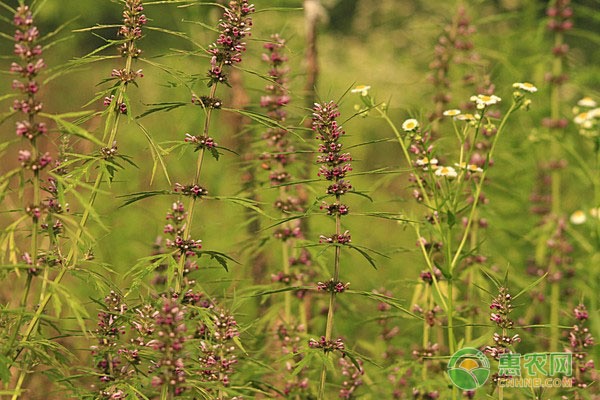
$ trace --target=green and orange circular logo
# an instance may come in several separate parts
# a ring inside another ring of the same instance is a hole
[[[480,350],[473,348],[463,348],[452,355],[448,364],[447,368],[450,379],[454,385],[463,390],[474,390],[485,384],[490,374],[490,363],[486,356]]]

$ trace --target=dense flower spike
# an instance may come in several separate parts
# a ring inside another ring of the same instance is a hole
[[[227,83],[228,79],[227,74],[223,67],[228,66],[241,62],[242,58],[242,54],[246,49],[246,44],[243,40],[250,35],[250,31],[252,24],[252,20],[249,15],[254,12],[254,5],[249,4],[247,0],[231,0],[219,23],[220,35],[216,42],[211,45],[208,51],[212,56],[211,61],[211,67],[208,73],[209,80],[208,87],[218,83]]]
[[[474,65],[481,62],[481,57],[475,52],[472,38],[476,31],[464,6],[459,6],[453,17],[452,22],[446,25],[434,48],[434,60],[428,65],[431,72],[428,77],[435,89],[433,100],[436,108],[429,116],[429,120],[433,121],[432,134],[437,134],[438,121],[442,116],[447,104],[452,101],[451,89],[452,81],[452,70],[458,65]],[[465,85],[473,84],[475,77],[471,72],[464,74],[461,83]]]
[[[202,248],[202,240],[184,239],[184,235],[186,226],[186,219],[188,215],[184,205],[181,201],[177,201],[172,204],[170,211],[167,214],[166,218],[168,222],[163,229],[163,233],[168,235],[164,245],[168,249],[176,249],[180,252],[175,255],[176,259],[181,260],[184,264],[182,280],[184,287],[193,286],[195,281],[186,276],[191,272],[198,270],[197,258],[198,256],[197,251]],[[158,276],[154,279],[159,282],[164,282],[167,278],[163,276],[164,270],[157,270]]]
[[[323,104],[315,103],[313,108],[312,129],[317,139],[322,142],[318,147],[319,156],[316,161],[321,165],[317,175],[331,183],[325,193],[335,198],[331,203],[323,202],[320,208],[335,219],[336,232],[330,235],[320,235],[319,243],[335,246],[332,276],[327,282],[317,282],[317,291],[329,292],[329,303],[327,311],[327,319],[325,335],[318,341],[314,339],[309,339],[309,347],[322,349],[325,354],[338,349],[344,356],[344,346],[340,339],[333,342],[332,338],[336,297],[347,290],[351,283],[344,283],[340,281],[340,264],[341,246],[350,244],[351,236],[349,231],[341,232],[341,218],[349,213],[349,207],[341,202],[341,197],[353,188],[345,178],[352,169],[351,164],[352,158],[350,154],[342,152],[343,145],[338,141],[345,133],[336,120],[340,115],[337,104],[332,101]],[[320,398],[324,398],[326,378],[326,369],[322,370],[319,390]],[[349,383],[339,395],[350,396],[356,387]],[[362,85],[357,92],[364,98],[368,98],[368,89]]]
[[[124,57],[128,57],[137,58],[143,51],[137,48],[136,41],[142,37],[142,26],[147,23],[147,19],[143,12],[142,0],[126,0],[123,15],[123,24],[119,29],[118,34],[124,38],[125,42],[119,48],[120,54]],[[141,69],[134,74],[141,77]],[[132,79],[136,79],[134,75]]]
[[[296,150],[289,138],[289,131],[286,127],[288,114],[286,109],[290,100],[288,85],[289,68],[287,67],[286,42],[280,35],[276,34],[263,46],[266,52],[262,54],[262,59],[268,66],[269,83],[265,87],[265,95],[261,96],[260,104],[270,118],[277,122],[278,126],[274,126],[267,129],[262,136],[268,148],[258,156],[261,163],[261,168],[269,173],[268,178],[272,186],[279,186],[279,194],[274,204],[275,208],[281,211],[283,217],[287,218],[291,212],[299,212],[304,211],[304,202],[298,194],[296,185],[289,185],[294,176],[287,170],[296,159],[294,154]],[[303,239],[302,227],[299,221],[289,221],[276,230],[273,235],[276,239],[281,240],[287,248],[283,249],[284,254],[296,254],[296,248],[295,239]],[[288,259],[283,261],[283,270],[272,276],[272,281],[284,283],[288,285],[302,286],[307,275],[300,270],[293,273],[289,270],[293,263]],[[306,263],[300,263],[296,266],[306,266]]]
[[[500,287],[498,296],[495,297],[490,305],[490,320],[503,330],[501,334],[495,333],[493,335],[494,345],[485,347],[485,352],[496,359],[499,359],[500,355],[512,352],[512,345],[521,341],[521,340],[518,334],[511,336],[508,335],[508,329],[513,329],[514,323],[509,315],[513,309],[512,302],[512,297],[506,287]]]
[[[39,72],[46,66],[42,57],[42,47],[37,43],[40,33],[37,27],[33,25],[33,19],[32,14],[28,6],[19,6],[13,20],[16,30],[14,36],[14,54],[19,57],[21,63],[13,62],[9,71],[19,76],[21,80],[15,79],[12,85],[13,89],[20,91],[27,98],[14,100],[13,110],[25,114],[26,118],[16,123],[16,134],[31,141],[39,136],[47,133],[46,123],[40,122],[34,122],[37,114],[42,111],[43,104],[35,98],[39,90],[39,85],[36,79]]]
[[[586,389],[597,377],[594,360],[588,357],[595,343],[589,328],[586,326],[589,315],[585,305],[580,304],[573,309],[573,315],[576,321],[567,336],[568,344],[565,348],[566,352],[572,353],[573,387],[577,388],[578,391]],[[579,399],[580,394],[578,392],[575,398]]]
[[[363,363],[361,360],[356,360],[358,367],[346,358],[344,357],[339,359],[339,364],[341,368],[342,374],[344,378],[342,385],[342,387],[339,392],[339,398],[344,399],[350,399],[354,398],[354,393],[358,387],[363,384],[362,375],[364,375],[364,371],[362,367]]]
[[[335,120],[340,115],[336,104],[332,102],[321,104],[315,104],[313,111],[313,116],[312,129],[316,134],[316,138],[324,142],[317,148],[322,155],[317,158],[317,163],[321,164],[318,175],[328,180],[334,182],[327,188],[327,193],[334,195],[338,198],[352,188],[349,182],[343,179],[352,168],[350,162],[352,159],[349,153],[342,153],[342,144],[338,142],[339,138],[345,133]]]
[[[32,199],[27,201],[23,212],[31,218],[32,227],[30,252],[22,252],[21,257],[27,265],[32,265],[28,270],[30,274],[37,275],[40,271],[39,267],[52,267],[63,264],[63,257],[58,249],[58,238],[64,231],[63,221],[56,216],[68,210],[68,204],[60,202],[64,200],[61,186],[55,177],[41,178],[41,171],[55,167],[55,173],[62,176],[65,172],[60,166],[64,160],[63,153],[55,161],[50,153],[39,149],[44,146],[39,139],[46,135],[49,129],[44,122],[38,122],[39,114],[43,109],[43,104],[37,97],[41,88],[37,80],[40,72],[46,66],[42,57],[42,47],[38,42],[41,33],[34,24],[33,15],[28,6],[22,5],[17,8],[13,21],[15,27],[14,40],[14,53],[20,61],[11,63],[10,72],[19,76],[12,83],[12,88],[20,93],[22,97],[13,101],[12,109],[20,120],[16,122],[15,133],[29,143],[29,149],[19,150],[17,159],[24,171],[30,172],[33,176],[29,182],[32,188]],[[48,248],[42,250],[39,246],[39,233],[48,234]],[[48,193],[48,197],[42,199],[42,192]]]
[[[115,396],[122,391],[114,386],[113,382],[126,377],[133,371],[135,365],[140,363],[140,355],[137,349],[128,350],[122,346],[122,338],[126,333],[125,318],[128,308],[118,293],[112,291],[104,298],[103,309],[97,314],[98,322],[94,334],[98,343],[91,348],[95,366],[99,374],[99,382],[93,385],[101,399],[121,398]]]
[[[160,353],[161,357],[152,367],[151,372],[153,375],[151,381],[152,387],[160,387],[165,385],[169,388],[169,392],[177,396],[181,395],[185,389],[186,374],[184,368],[183,347],[188,338],[185,320],[187,309],[178,304],[177,298],[164,298],[160,308],[153,315],[157,338],[150,341],[145,345]]]
[[[200,339],[200,347],[201,355],[199,359],[201,366],[201,372],[203,380],[212,382],[217,381],[226,387],[230,385],[230,376],[234,371],[234,367],[237,363],[236,348],[234,340],[239,336],[236,319],[223,310],[215,310],[212,316],[212,326],[201,323],[197,329],[195,336]]]

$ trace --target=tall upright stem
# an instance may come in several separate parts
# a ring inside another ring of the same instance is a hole
[[[560,281],[553,278],[550,284],[551,288],[550,315],[550,351],[554,352],[558,351],[560,334],[559,329],[560,290]],[[551,214],[558,220],[561,210],[561,172],[557,169],[553,169],[551,173]],[[560,86],[554,82],[551,87],[551,121],[558,121],[560,117]],[[561,77],[563,68],[563,62],[561,57],[555,57],[553,61],[552,74],[555,77]],[[560,146],[558,141],[559,137],[554,137],[550,149],[552,160],[556,160],[560,155]],[[563,42],[563,35],[559,32],[555,32],[555,39],[554,48],[560,47]],[[555,263],[550,260],[548,270],[551,277],[558,272]],[[554,131],[558,136],[559,129]]]
[[[188,240],[190,236],[191,232],[196,201],[197,200],[195,196],[191,196],[189,202],[187,210],[187,214],[183,236],[184,240]],[[184,254],[180,258],[178,265],[178,272],[175,278],[175,292],[177,293],[181,292],[182,288],[183,276],[186,258]],[[203,146],[199,151],[196,162],[196,168],[192,185],[197,185],[200,179],[205,152],[205,148]],[[202,133],[203,137],[207,137],[209,132],[213,108],[209,106],[205,108],[206,112]],[[216,82],[211,88],[209,98],[214,98],[217,88]],[[221,63],[220,68],[224,65]]]
[[[327,316],[325,338],[326,342],[330,342],[332,337],[334,322],[334,315],[336,300],[336,292],[332,289],[329,299],[328,312]],[[338,244],[335,246],[334,261],[333,282],[338,282],[339,280],[340,267],[341,245]],[[319,390],[319,399],[325,399],[326,369],[326,365],[324,364],[322,369]],[[341,235],[341,216],[337,213],[335,217],[336,231],[336,236]],[[340,199],[338,194],[335,201],[339,203]]]

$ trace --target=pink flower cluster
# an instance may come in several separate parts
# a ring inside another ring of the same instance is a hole
[[[209,80],[208,87],[218,83],[227,83],[227,75],[222,68],[241,62],[241,55],[246,49],[246,44],[243,39],[250,36],[250,31],[252,24],[252,19],[248,16],[254,12],[254,5],[249,4],[247,0],[231,0],[219,23],[220,32],[219,39],[209,47],[208,53],[212,55],[211,62],[211,67],[208,73]]]

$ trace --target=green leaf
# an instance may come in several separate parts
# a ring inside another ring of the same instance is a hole
[[[371,265],[374,269],[378,269],[375,263],[375,259],[368,253],[370,252],[376,254],[385,258],[389,258],[388,256],[384,254],[368,248],[362,246],[358,246],[350,244],[346,244],[343,246],[346,246],[360,253]]]
[[[48,114],[44,113],[40,113],[40,117],[41,116],[54,120],[62,131],[72,135],[77,136],[90,141],[99,146],[104,148],[104,143],[95,137],[86,130],[74,124],[63,119],[57,115]]]
[[[517,294],[514,297],[513,295],[513,299],[516,299],[523,294],[526,293],[541,282],[547,278],[548,273],[545,273],[545,274],[533,282],[523,289]]]
[[[296,364],[296,365],[292,373],[292,376],[296,376],[305,368],[309,365],[314,357],[315,357],[316,353],[315,351],[309,351],[303,354],[304,357]]]
[[[138,192],[122,196],[118,196],[118,198],[126,198],[125,203],[119,207],[121,208],[136,202],[147,198],[159,195],[169,195],[174,193],[168,190],[158,190],[156,191],[150,191]]]
[[[223,253],[215,251],[201,250],[200,251],[196,251],[196,254],[200,257],[205,254],[219,263],[227,272],[229,271],[228,266],[228,261],[231,261],[237,264],[240,264],[236,260],[229,256]]]
[[[151,173],[150,186],[153,183],[157,167],[160,163],[161,168],[166,179],[170,187],[171,186],[171,182],[163,156],[169,154],[155,142],[145,127],[138,122],[137,125],[142,131],[148,142],[150,146],[153,162],[152,175]]]
[[[308,289],[308,287],[285,287],[276,289],[269,290],[265,290],[257,292],[247,297],[259,297],[273,294],[287,292],[294,291],[302,289]]]
[[[189,103],[183,102],[166,102],[162,103],[158,103],[148,104],[149,109],[135,118],[140,119],[144,117],[157,112],[164,111],[168,112],[183,106],[189,105]]]
[[[150,256],[141,259],[128,271],[124,275],[124,279],[133,278],[132,282],[125,296],[127,296],[132,293],[135,289],[141,285],[144,278],[160,266],[166,263],[169,268],[176,268],[177,262],[174,258],[175,251],[170,253]]]
[[[456,223],[456,216],[450,211],[448,211],[447,214],[447,221],[449,228],[452,228]]]
[[[233,203],[252,210],[270,219],[274,219],[275,218],[266,214],[262,209],[257,206],[258,202],[254,200],[241,197],[233,196],[216,196],[212,197],[206,197],[208,198],[212,198],[216,200],[221,200]]]

